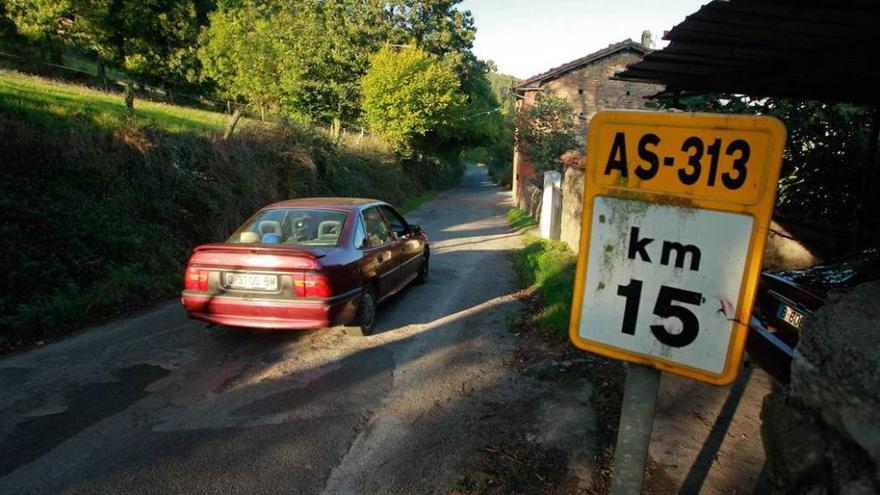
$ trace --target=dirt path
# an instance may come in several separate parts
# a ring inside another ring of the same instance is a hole
[[[476,447],[483,417],[498,397],[517,393],[516,376],[504,366],[514,346],[504,321],[516,308],[514,275],[506,252],[518,245],[518,234],[511,232],[505,218],[509,195],[487,184],[484,169],[470,168],[461,187],[427,202],[408,216],[430,234],[433,250],[431,280],[427,285],[408,289],[381,308],[375,336],[351,337],[339,328],[312,332],[264,333],[215,328],[187,320],[176,301],[38,350],[0,360],[0,434],[3,456],[0,466],[0,493],[68,492],[141,493],[409,493],[448,492],[456,480],[461,457]]]

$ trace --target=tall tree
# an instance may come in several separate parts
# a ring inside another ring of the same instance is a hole
[[[200,28],[196,3],[191,0],[123,0],[120,14],[121,22],[118,32],[123,33],[122,50],[122,66],[128,72],[155,84],[162,84],[167,87],[172,87],[196,82],[199,78],[199,64],[197,54],[197,41]]]
[[[461,93],[459,80],[450,64],[417,47],[407,47],[400,50],[386,46],[371,58],[371,66],[362,83],[363,91],[363,107],[366,120],[371,128],[382,134],[399,150],[405,151],[430,134],[442,138],[457,127],[466,100]]]
[[[472,68],[472,57],[467,58],[474,34],[472,18],[454,8],[460,1],[412,0],[263,0],[224,1],[210,18],[210,26],[203,34],[200,56],[208,77],[214,80],[226,95],[262,103],[269,102],[287,115],[320,122],[355,123],[361,118],[360,80],[368,70],[370,56],[385,44],[418,46],[449,61],[461,81],[465,81]],[[256,54],[257,64],[233,54]]]

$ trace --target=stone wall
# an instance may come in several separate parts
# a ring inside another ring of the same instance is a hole
[[[537,221],[540,219],[542,207],[543,193],[543,189],[541,185],[532,180],[529,180],[522,183],[521,189],[521,193],[517,200],[517,207],[529,213],[530,216]]]
[[[762,415],[762,435],[767,453],[767,467],[770,478],[780,492],[792,493],[841,494],[876,494],[880,488],[880,332],[877,328],[876,309],[880,304],[880,282],[871,282],[859,286],[845,294],[832,294],[829,302],[804,323],[791,367],[791,384],[788,388],[776,390],[765,399]]]
[[[583,206],[582,202],[584,187],[584,171],[576,168],[567,168],[564,175],[562,183],[562,192],[563,196],[561,218],[561,235],[560,240],[564,241],[573,251],[577,253],[579,249],[581,227]]]

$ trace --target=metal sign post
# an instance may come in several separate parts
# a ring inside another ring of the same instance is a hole
[[[622,408],[614,459],[614,476],[612,482],[611,495],[628,495],[640,493],[643,481],[651,435],[654,412],[661,374],[659,370],[644,365],[630,364],[627,371]]]
[[[599,113],[591,119],[588,139],[581,236],[570,329],[571,341],[581,349],[632,363],[628,370],[615,463],[614,494],[634,494],[640,492],[661,370],[717,385],[733,383],[739,371],[773,207],[785,139],[784,126],[771,117],[647,112],[613,111]]]

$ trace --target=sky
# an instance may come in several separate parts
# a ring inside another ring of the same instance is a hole
[[[652,31],[656,48],[662,48],[666,43],[661,40],[662,34],[710,0],[465,0],[459,7],[472,12],[477,30],[473,51],[482,60],[494,60],[501,72],[524,79],[628,38],[638,42],[644,29]]]

